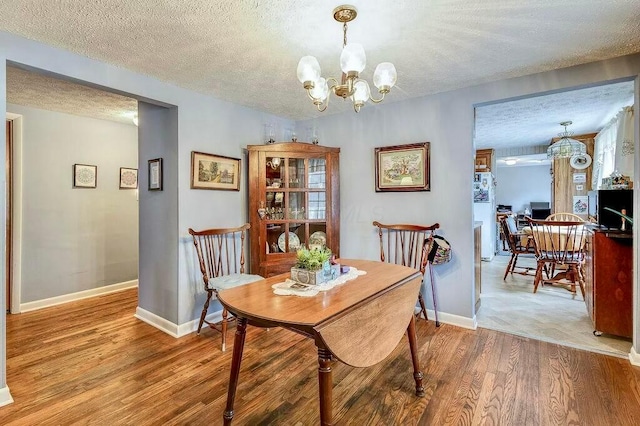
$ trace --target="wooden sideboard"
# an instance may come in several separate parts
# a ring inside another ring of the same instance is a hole
[[[585,279],[585,300],[588,312],[594,324],[594,333],[604,333],[631,338],[633,327],[633,258],[632,236],[630,232],[618,231],[593,230],[588,237],[584,271]]]

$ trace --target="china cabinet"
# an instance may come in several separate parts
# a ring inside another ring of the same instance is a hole
[[[340,244],[339,233],[339,148],[327,147],[300,142],[248,146],[248,172],[250,235],[250,272],[267,277],[289,271],[295,262],[297,249],[303,245],[310,248],[326,246],[339,257]]]

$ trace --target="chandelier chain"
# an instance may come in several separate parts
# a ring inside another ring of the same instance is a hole
[[[343,49],[347,44],[347,24],[345,21],[343,24]]]

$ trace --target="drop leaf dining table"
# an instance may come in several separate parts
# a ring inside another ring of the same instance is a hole
[[[281,327],[301,334],[314,340],[318,354],[318,365],[320,421],[322,425],[332,425],[332,363],[337,360],[354,367],[369,367],[383,360],[393,351],[407,332],[411,355],[416,396],[424,396],[417,346],[414,311],[423,276],[418,270],[399,265],[374,261],[341,259],[340,263],[367,272],[354,279],[311,297],[275,295],[271,285],[285,281],[289,274],[283,274],[238,287],[220,291],[219,300],[237,319],[226,407],[223,415],[224,425],[230,425],[234,416],[234,402],[240,371],[247,325],[265,328]]]

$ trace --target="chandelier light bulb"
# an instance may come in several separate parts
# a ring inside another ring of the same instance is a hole
[[[316,58],[312,56],[305,56],[300,59],[297,69],[297,74],[298,80],[306,86],[309,82],[314,83],[320,78],[321,70],[320,66]],[[308,87],[311,88],[312,86]]]
[[[370,97],[370,91],[369,86],[366,81],[360,80],[354,85],[354,89],[353,100],[355,105],[360,106],[364,105]]]
[[[344,46],[340,58],[340,63],[342,71],[346,74],[352,72],[361,73],[365,69],[366,63],[366,57],[364,49],[362,45],[357,43],[352,43]]]
[[[325,78],[320,77],[317,82],[314,86],[310,91],[310,95],[316,100],[323,102],[328,96],[329,89]]]
[[[390,89],[390,88],[394,86],[397,80],[397,72],[395,67],[392,63],[388,62],[384,62],[379,64],[378,65],[374,72],[373,80],[375,87],[381,91],[386,90],[387,93]]]

